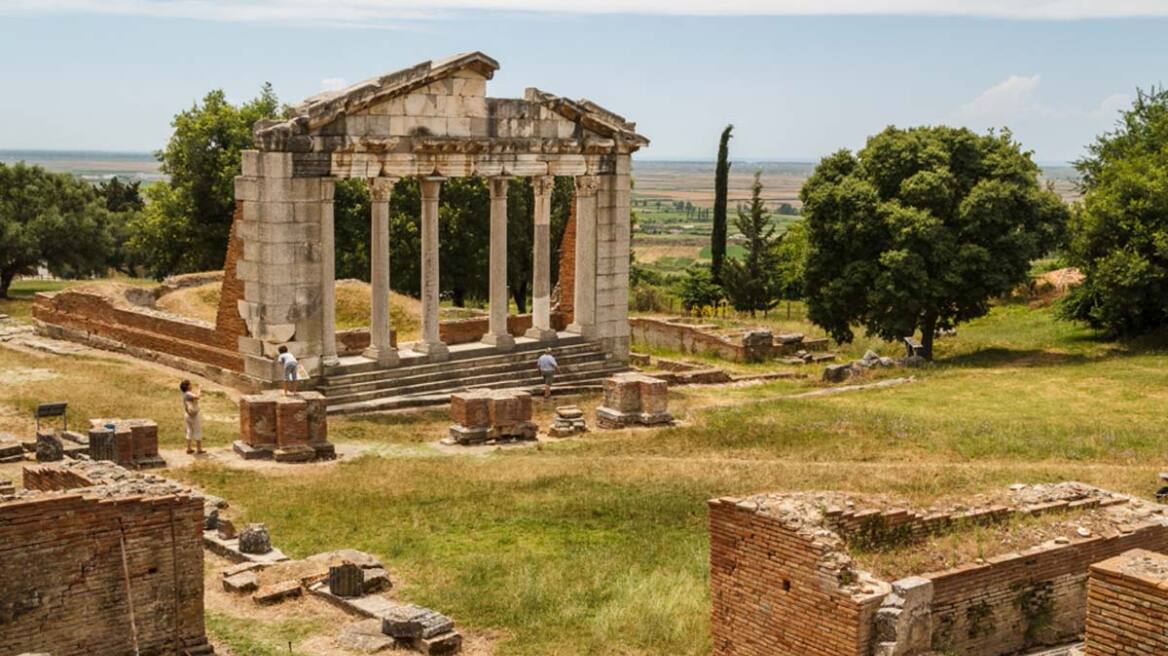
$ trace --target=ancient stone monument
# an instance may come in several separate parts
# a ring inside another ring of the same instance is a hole
[[[538,427],[532,422],[532,400],[529,392],[505,389],[500,390],[478,390],[453,394],[450,403],[450,415],[453,423],[449,430],[449,436],[455,442],[463,445],[480,443],[492,440],[535,439]]]
[[[552,427],[547,432],[554,438],[568,437],[587,432],[587,426],[583,411],[575,405],[569,406],[558,406],[555,410],[555,416]]]
[[[673,422],[673,417],[668,411],[668,388],[665,381],[647,375],[635,373],[621,373],[605,379],[603,386],[604,394],[604,403],[596,409],[597,423],[602,428],[620,428],[633,425],[666,425]]]
[[[240,439],[233,444],[234,450],[245,459],[272,458],[280,462],[302,462],[317,459],[335,459],[335,448],[327,439],[327,402],[319,392],[302,392],[286,395],[273,391],[260,394],[243,396],[240,400]]]
[[[534,178],[534,292],[532,326],[525,337],[549,344],[557,338],[550,321],[550,197],[553,175],[576,178],[576,207],[574,315],[567,331],[597,342],[620,362],[627,359],[629,336],[627,313],[631,153],[648,143],[627,120],[587,100],[572,101],[531,87],[522,99],[488,98],[485,87],[499,63],[482,53],[472,52],[421,64],[308,99],[294,108],[289,120],[261,122],[255,126],[256,150],[243,152],[243,174],[236,179],[236,201],[242,211],[234,231],[241,244],[234,270],[244,289],[237,308],[247,327],[247,335],[238,339],[247,375],[265,382],[278,380],[271,359],[278,345],[287,345],[312,374],[339,363],[335,320],[333,194],[335,178],[354,177],[368,180],[372,191],[372,301],[370,342],[363,357],[382,368],[445,360],[452,354],[439,335],[438,205],[443,180],[455,176],[487,177],[491,192],[490,321],[483,343],[503,352],[515,347],[515,339],[507,328],[506,179],[519,175]],[[399,350],[391,343],[389,296],[389,202],[396,180],[415,176],[421,182],[421,262],[422,336],[420,342]]]

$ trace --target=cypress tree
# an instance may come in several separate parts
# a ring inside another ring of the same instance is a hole
[[[722,270],[726,255],[727,235],[727,198],[728,176],[730,165],[728,158],[728,144],[733,127],[732,123],[726,126],[721,135],[720,140],[715,173],[715,194],[713,210],[713,223],[711,239],[711,254],[712,260],[711,267],[712,279],[717,284],[721,284],[722,278]]]

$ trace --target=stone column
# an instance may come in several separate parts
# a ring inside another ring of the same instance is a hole
[[[420,179],[421,195],[421,257],[422,337],[415,350],[430,356],[431,361],[442,361],[448,359],[449,353],[447,346],[441,341],[439,329],[439,243],[438,239],[439,201],[440,188],[444,178],[435,176],[427,176]]]
[[[533,192],[534,226],[533,237],[532,328],[527,331],[526,336],[544,341],[556,341],[557,334],[550,325],[550,227],[551,195],[555,180],[554,176],[540,176],[533,178]]]
[[[489,294],[489,329],[481,341],[505,352],[514,349],[514,340],[509,333],[507,324],[508,306],[507,279],[507,206],[508,178],[500,176],[489,178],[490,200]]]
[[[335,366],[340,363],[337,354],[335,312],[335,246],[334,205],[329,193],[329,200],[321,202],[321,311],[322,365],[327,366]],[[324,179],[321,184],[335,185],[333,179]]]
[[[363,354],[382,365],[391,366],[399,362],[398,354],[391,341],[390,308],[389,304],[390,282],[389,205],[395,179],[380,177],[370,179],[369,183],[371,198],[371,297],[370,345]]]
[[[589,175],[575,177],[576,199],[576,228],[575,251],[576,274],[574,284],[574,319],[568,330],[590,339],[596,336],[595,312],[596,290],[597,241],[596,233],[598,177]]]

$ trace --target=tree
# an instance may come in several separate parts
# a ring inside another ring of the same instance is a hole
[[[793,222],[782,235],[775,249],[777,290],[779,298],[787,301],[787,318],[791,317],[791,301],[803,299],[805,283],[805,273],[808,244],[806,225],[804,220]]]
[[[1065,317],[1086,322],[1113,335],[1128,336],[1144,333],[1168,324],[1168,90],[1154,88],[1147,92],[1140,90],[1131,108],[1124,112],[1115,130],[1098,137],[1088,148],[1088,155],[1074,164],[1082,175],[1083,201],[1075,210],[1071,225],[1068,260],[1085,274],[1084,282],[1071,290],[1060,309]]]
[[[733,125],[727,125],[721,134],[715,172],[715,193],[713,211],[713,226],[711,236],[711,274],[714,284],[720,284],[722,279],[722,270],[726,254],[727,232],[727,207],[728,177],[730,166],[728,159],[728,143],[731,137]]]
[[[940,126],[903,129],[891,127],[871,138],[857,156],[844,149],[823,159],[801,190],[809,244],[805,275],[809,318],[840,342],[853,340],[853,325],[862,324],[868,332],[892,341],[921,329],[925,358],[931,358],[934,332],[988,313],[990,299],[1006,293],[1027,278],[1030,261],[1050,250],[1061,236],[1069,212],[1058,196],[1038,183],[1038,168],[1007,131],[979,135],[965,129]]]
[[[678,294],[681,298],[683,309],[689,313],[707,307],[716,307],[723,297],[722,288],[714,282],[709,268],[698,263],[688,268],[685,274],[678,283]]]
[[[122,183],[118,177],[114,176],[109,181],[100,183],[96,187],[97,194],[102,197],[106,207],[110,212],[119,212],[140,211],[146,206],[140,192],[140,181],[135,181],[128,184]]]
[[[732,257],[726,261],[723,272],[722,281],[727,297],[736,310],[749,312],[752,317],[759,311],[767,311],[776,304],[778,293],[775,275],[777,271],[775,228],[761,198],[761,171],[755,172],[749,211],[739,210],[735,223],[738,230],[746,239],[746,252],[742,261]]]
[[[0,298],[7,298],[10,285],[16,275],[28,272],[39,265],[46,265],[54,274],[66,277],[89,275],[100,272],[105,268],[113,246],[109,231],[111,215],[92,185],[66,174],[48,172],[40,167],[18,163],[11,166],[0,164]]]
[[[231,104],[221,90],[211,91],[198,103],[175,116],[172,124],[174,131],[165,149],[156,154],[161,163],[160,169],[170,180],[152,185],[147,190],[149,203],[131,227],[133,234],[131,245],[155,277],[184,272],[214,269],[222,266],[234,209],[234,178],[241,173],[240,152],[253,146],[252,126],[257,120],[276,118],[280,105],[270,85],[265,84],[256,98],[238,107]]]

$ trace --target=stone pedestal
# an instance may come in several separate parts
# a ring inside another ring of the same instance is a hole
[[[583,411],[575,406],[561,406],[556,408],[556,415],[552,426],[548,432],[550,436],[559,438],[568,437],[587,432],[587,426]]]
[[[286,395],[271,390],[262,394],[245,396],[240,398],[240,439],[234,443],[234,450],[245,459],[262,458],[273,458],[281,462],[301,462],[319,459],[331,459],[335,457],[335,447],[328,442],[327,417],[327,401],[322,394],[312,391]]]
[[[450,412],[453,423],[449,429],[450,439],[459,444],[474,444],[494,440],[535,439],[538,427],[531,421],[532,413],[531,394],[518,390],[496,390],[492,391],[472,391],[452,395]]]
[[[137,468],[164,467],[167,463],[159,456],[158,445],[158,427],[156,422],[150,419],[91,418],[88,434],[90,459],[111,461],[124,467]]]
[[[604,404],[597,408],[597,423],[602,428],[621,428],[634,425],[667,425],[673,423],[673,417],[668,411],[668,388],[665,381],[646,375],[635,373],[621,373],[604,380]]]
[[[364,595],[364,570],[359,566],[350,562],[346,562],[339,565],[330,567],[328,574],[328,589],[331,594],[342,597],[358,597]]]

